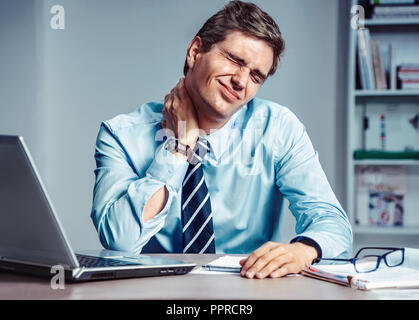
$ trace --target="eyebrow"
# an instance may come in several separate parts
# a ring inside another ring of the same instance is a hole
[[[232,59],[238,62],[240,65],[247,66],[247,64],[245,60],[241,58],[230,52],[225,51],[226,54]],[[264,82],[267,78],[267,75],[266,75],[263,73],[258,69],[252,69],[252,72],[254,72],[259,76],[261,77]]]

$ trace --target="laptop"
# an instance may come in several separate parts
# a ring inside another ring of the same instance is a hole
[[[186,274],[197,265],[166,257],[150,256],[126,252],[107,250],[96,250],[84,251],[75,253],[72,249],[28,150],[24,140],[21,136],[0,135],[0,269],[33,274],[52,278],[55,270],[64,270],[65,280],[70,281],[81,281],[137,277]]]

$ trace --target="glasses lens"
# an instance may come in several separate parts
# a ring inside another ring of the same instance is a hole
[[[364,272],[369,272],[374,271],[377,267],[377,262],[379,258],[378,256],[365,256],[360,258],[355,261],[355,267],[356,271],[361,273]]]
[[[401,250],[396,250],[392,252],[391,252],[386,255],[385,256],[385,260],[386,264],[390,267],[392,267],[400,265],[403,261],[403,251]]]

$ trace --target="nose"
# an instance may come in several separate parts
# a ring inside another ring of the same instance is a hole
[[[231,78],[232,85],[235,90],[239,91],[243,90],[246,86],[249,78],[249,71],[245,68],[241,67],[243,68],[238,68]]]

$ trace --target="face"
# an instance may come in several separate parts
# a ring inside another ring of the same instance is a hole
[[[218,123],[226,122],[233,114],[254,97],[260,87],[266,79],[273,62],[273,50],[266,41],[250,36],[238,31],[233,31],[228,33],[224,41],[217,43],[207,52],[202,52],[201,48],[202,40],[198,37],[193,40],[188,50],[187,61],[189,69],[185,79],[188,92],[197,110],[199,119],[205,119],[209,122]]]

